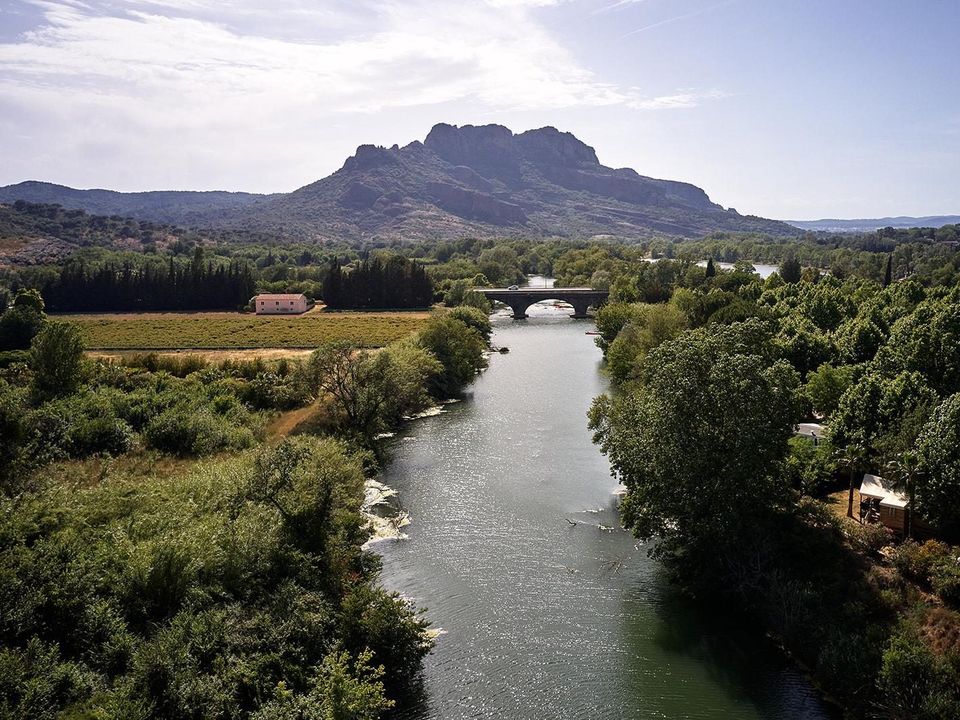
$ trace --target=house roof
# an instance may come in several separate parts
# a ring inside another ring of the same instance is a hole
[[[305,298],[305,294],[279,294],[261,293],[256,296],[256,299],[261,300],[278,300],[282,301],[287,300],[296,300],[301,298]]]
[[[897,508],[905,508],[908,504],[908,499],[905,494],[895,489],[892,482],[879,476],[869,474],[865,474],[861,483],[860,492],[861,496],[880,499],[880,505],[883,506]]]

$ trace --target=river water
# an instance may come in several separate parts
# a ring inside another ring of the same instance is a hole
[[[411,523],[403,529],[408,539],[375,544],[383,558],[383,583],[427,609],[427,617],[442,634],[424,665],[422,694],[394,713],[399,719],[494,718],[542,720],[563,718],[820,719],[830,716],[804,678],[748,629],[676,594],[631,535],[618,527],[613,481],[606,460],[592,444],[585,417],[592,398],[607,389],[589,322],[568,319],[568,309],[536,304],[525,322],[495,315],[494,345],[510,347],[509,354],[496,354],[462,402],[445,406],[444,413],[414,421],[395,441],[383,481],[394,489]]]

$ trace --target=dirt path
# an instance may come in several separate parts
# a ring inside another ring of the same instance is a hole
[[[268,441],[272,441],[281,439],[289,435],[300,425],[320,410],[321,404],[318,400],[309,405],[289,411],[283,412],[280,415],[269,422],[266,427],[266,434]]]
[[[110,359],[116,361],[120,361],[126,356],[143,355],[149,352],[161,356],[199,356],[212,363],[219,363],[227,360],[238,361],[250,361],[259,358],[265,361],[273,361],[283,359],[305,359],[314,351],[307,349],[267,348],[242,350],[208,350],[198,349],[145,351],[123,350],[111,351],[107,350],[95,351],[88,351],[87,355],[94,358]]]

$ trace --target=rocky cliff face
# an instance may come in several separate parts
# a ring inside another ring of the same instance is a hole
[[[755,231],[781,235],[797,234],[784,223],[739,214],[713,203],[703,190],[691,184],[645,177],[630,169],[614,169],[601,165],[594,149],[571,134],[547,127],[516,134],[502,125],[457,126],[442,123],[433,127],[424,141],[386,148],[363,144],[334,174],[288,194],[268,196],[209,194],[210,208],[203,208],[203,193],[181,193],[194,226],[244,227],[319,239],[413,239],[434,237],[515,235],[584,237],[604,235],[630,239],[659,234],[693,237],[716,231]],[[130,206],[147,219],[181,222],[186,212],[176,206],[178,193],[110,193],[62,189],[63,205],[101,212],[125,214]],[[22,192],[27,183],[0,189],[0,202],[21,198],[36,201]],[[42,192],[44,202],[57,202],[55,186],[35,183],[32,191]]]

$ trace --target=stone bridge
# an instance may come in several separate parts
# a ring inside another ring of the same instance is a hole
[[[515,290],[501,289],[474,288],[476,292],[483,294],[488,300],[502,302],[512,307],[514,319],[522,319],[527,317],[526,310],[532,304],[545,300],[559,300],[568,303],[573,306],[574,312],[572,318],[588,318],[587,309],[592,306],[596,308],[605,303],[609,295],[609,291],[602,291],[589,288],[533,288],[526,287]]]

